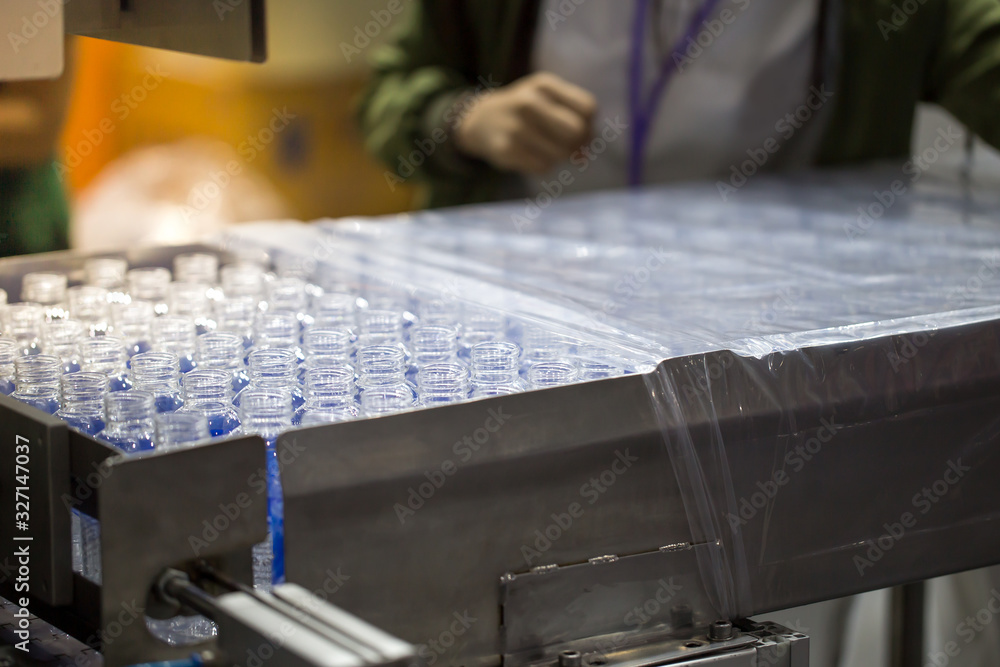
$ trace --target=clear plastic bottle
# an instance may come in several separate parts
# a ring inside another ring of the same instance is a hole
[[[85,261],[84,270],[86,284],[103,288],[116,295],[124,293],[126,286],[126,277],[128,269],[128,263],[125,259],[113,257],[104,257],[100,258],[92,258]],[[113,299],[119,302],[120,299]]]
[[[105,397],[106,427],[97,437],[128,454],[150,451],[154,449],[155,435],[154,419],[156,412],[154,395],[141,391],[133,390],[129,391],[109,392]]]
[[[490,341],[476,344],[471,350],[473,378],[473,396],[477,398],[490,396],[507,395],[525,390],[525,386],[519,376],[520,362],[520,348],[514,343],[507,341]]]
[[[298,425],[306,421],[306,415],[315,412],[340,415],[339,421],[345,421],[359,417],[360,407],[354,380],[355,376],[353,366],[343,365],[322,366],[307,369],[305,375],[305,404],[294,413],[293,424]]]
[[[81,369],[85,371],[103,373],[108,379],[108,391],[112,393],[132,389],[132,382],[128,375],[126,365],[127,355],[124,341],[118,337],[106,336],[95,338],[88,338],[80,341],[78,345]]]
[[[46,354],[58,357],[62,360],[63,373],[72,373],[80,370],[81,366],[77,349],[79,342],[85,338],[83,322],[73,319],[58,319],[45,322],[42,327],[41,336],[41,349]]]
[[[108,378],[102,373],[79,371],[62,375],[61,380],[62,404],[56,415],[75,429],[87,435],[94,436],[105,429],[104,410],[104,397],[107,392]]]
[[[174,316],[162,316],[154,319],[151,326],[152,344],[152,350],[162,352],[169,352],[178,356],[180,364],[180,373],[185,374],[195,369],[197,364],[194,358],[197,334],[196,327],[192,319]]]
[[[525,347],[522,362],[522,376],[527,378],[533,365],[537,363],[563,361],[570,357],[570,345],[568,340],[560,334],[536,327],[530,327],[525,330],[524,339]]]
[[[171,281],[171,273],[168,269],[159,267],[133,269],[127,272],[128,291],[131,299],[153,302],[156,314],[165,314],[168,310],[167,300],[169,285]]]
[[[264,269],[257,263],[241,262],[223,266],[220,271],[220,281],[223,293],[230,298],[244,296],[253,297],[258,303],[264,299],[266,275]]]
[[[215,311],[216,331],[222,331],[234,333],[240,335],[245,349],[249,349],[253,342],[253,331],[254,323],[259,313],[259,299],[253,296],[232,296],[226,295],[215,302]]]
[[[132,356],[130,373],[133,389],[153,394],[157,413],[165,413],[174,412],[183,407],[179,380],[180,374],[180,361],[176,354],[165,352],[152,351]]]
[[[72,547],[74,564],[74,570],[77,571],[87,579],[98,584],[102,583],[101,546],[101,529],[99,520],[81,512],[73,507],[71,514]]]
[[[253,548],[254,587],[268,591],[272,585],[284,580],[283,499],[277,453],[277,439],[280,434],[290,428],[293,412],[291,397],[287,391],[268,389],[250,389],[244,390],[240,408],[241,434],[257,434],[264,439],[267,445],[269,539]]]
[[[431,407],[464,401],[471,397],[470,371],[466,365],[458,363],[435,363],[421,367],[417,375],[421,406]]]
[[[244,361],[244,347],[243,338],[238,334],[226,331],[217,331],[198,336],[196,340],[196,353],[195,358],[199,369],[208,369],[225,371],[229,375],[232,395],[236,395],[249,384],[249,378]]]
[[[222,437],[234,433],[240,426],[239,416],[233,405],[231,374],[225,370],[200,368],[186,375],[183,380],[184,406],[181,411],[199,415],[207,421],[211,437]]]
[[[197,334],[202,334],[215,329],[216,325],[214,317],[212,303],[209,297],[210,288],[208,284],[185,282],[173,282],[169,284],[167,302],[170,315],[189,319],[194,322]]]
[[[16,340],[9,338],[0,338],[0,393],[7,395],[11,395],[15,389],[15,361],[20,355],[20,348]]]
[[[619,376],[626,373],[621,360],[616,358],[608,351],[597,346],[589,345],[580,347],[578,355],[578,366],[580,370],[580,380],[589,381]]]
[[[537,362],[530,367],[528,373],[528,380],[531,388],[538,389],[573,384],[579,380],[579,370],[574,363],[566,361],[544,361]]]
[[[4,335],[13,338],[18,341],[21,355],[31,355],[40,353],[40,337],[42,324],[45,319],[45,309],[38,304],[34,303],[21,302],[8,305],[3,310]]]
[[[410,332],[411,358],[407,372],[407,379],[414,383],[420,368],[432,364],[452,363],[461,364],[457,356],[458,346],[458,331],[455,327],[440,325],[427,325],[413,328]]]
[[[155,449],[160,450],[180,449],[209,439],[210,435],[207,420],[203,415],[195,412],[169,412],[157,414],[154,419],[155,431]]]
[[[207,253],[186,253],[175,256],[173,263],[173,271],[175,279],[180,282],[201,283],[210,286],[216,286],[219,281],[219,262],[217,256]]]
[[[125,343],[127,355],[130,357],[151,350],[151,326],[155,316],[154,304],[150,301],[134,300],[126,303],[112,303],[112,330],[116,336],[122,339]]]
[[[310,312],[313,319],[312,327],[328,329],[340,329],[349,330],[353,338],[356,325],[356,298],[351,294],[332,292],[325,292],[312,297]]]
[[[418,395],[415,385],[406,380],[405,374],[406,366],[402,349],[395,345],[379,345],[359,348],[357,356],[358,370],[358,386],[362,408],[368,415],[385,414],[412,408],[416,403]]]
[[[87,330],[88,335],[107,334],[111,323],[111,314],[110,299],[108,290],[102,287],[91,285],[80,285],[69,288],[67,292],[68,304],[68,316],[83,323]]]
[[[49,355],[22,356],[15,359],[15,391],[10,396],[49,414],[55,414],[59,409],[60,378],[62,374],[60,358]]]
[[[293,403],[293,410],[297,410],[305,402],[298,380],[299,364],[293,351],[285,348],[268,349],[251,351],[249,358],[249,366],[250,384],[235,397],[233,403],[239,408],[243,396],[252,390],[271,390],[284,391],[288,393]]]
[[[479,343],[495,341],[501,341],[506,339],[506,319],[498,313],[482,310],[472,310],[466,314],[461,331],[461,336],[459,350],[459,356],[464,360],[471,360],[471,349]]]
[[[360,399],[361,411],[365,417],[376,417],[398,413],[413,409],[416,404],[410,391],[403,384],[397,384],[380,387],[374,387],[362,392]]]
[[[420,322],[424,325],[434,325],[454,327],[458,330],[458,325],[462,320],[462,309],[459,302],[455,299],[434,298],[426,300],[420,303],[419,312]]]
[[[360,318],[359,346],[386,345],[402,345],[403,341],[404,320],[402,312],[393,310],[369,309],[361,312]]]
[[[314,368],[324,366],[337,366],[351,363],[352,349],[351,333],[346,329],[323,328],[313,325],[303,335],[304,364],[305,368]]]
[[[273,312],[269,311],[260,314],[255,321],[254,332],[254,349],[288,349],[294,353],[298,363],[302,363],[305,357],[299,344],[301,328],[295,314],[288,312]]]
[[[23,275],[22,280],[21,301],[36,303],[44,308],[46,319],[58,319],[66,316],[68,279],[65,274],[34,272]]]
[[[307,290],[307,284],[304,280],[294,277],[280,277],[267,283],[266,288],[268,311],[273,312],[284,312],[293,314],[301,326],[307,326],[311,319],[308,314],[309,300]]]

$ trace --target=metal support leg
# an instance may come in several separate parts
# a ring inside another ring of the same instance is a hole
[[[904,667],[923,664],[924,638],[925,581],[893,588],[891,592],[891,617],[890,622],[891,634],[890,663],[891,667]]]

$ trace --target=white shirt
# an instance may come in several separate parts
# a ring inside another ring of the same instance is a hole
[[[648,133],[643,183],[729,177],[732,168],[750,159],[747,151],[760,149],[772,137],[780,147],[763,168],[807,163],[818,143],[819,123],[811,119],[788,136],[789,125],[779,123],[805,103],[809,95],[818,12],[818,0],[721,0],[709,20],[695,35],[703,46],[695,44],[666,89]],[[573,180],[567,191],[627,186],[630,145],[630,121],[628,73],[635,3],[630,0],[543,0],[536,33],[532,66],[534,71],[549,71],[594,93],[599,103],[591,151],[578,154],[542,179],[528,177],[529,191],[539,193],[542,180],[549,181],[568,169]],[[661,41],[668,55],[686,31],[700,5],[700,0],[650,0],[650,5],[662,1]],[[643,99],[647,98],[660,69],[651,26],[646,25]]]

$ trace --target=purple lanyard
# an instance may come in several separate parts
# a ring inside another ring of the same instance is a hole
[[[629,186],[637,186],[642,184],[644,157],[650,129],[663,94],[677,70],[678,57],[683,57],[685,47],[690,39],[694,39],[698,29],[718,4],[718,0],[706,0],[696,13],[680,41],[675,45],[670,55],[661,63],[659,72],[649,96],[646,100],[642,99],[644,72],[643,62],[646,19],[649,7],[649,0],[637,0],[633,22],[631,53],[629,68],[629,102],[632,125],[629,165]]]

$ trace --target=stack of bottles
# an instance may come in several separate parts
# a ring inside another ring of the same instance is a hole
[[[265,588],[283,579],[281,488],[276,447],[278,436],[291,429],[372,417],[629,373],[628,365],[611,353],[551,332],[516,322],[495,312],[441,299],[415,300],[411,294],[395,295],[363,280],[323,284],[296,270],[272,271],[257,262],[243,261],[222,266],[215,255],[199,253],[176,256],[172,270],[160,267],[130,269],[123,258],[99,258],[86,261],[83,284],[71,285],[65,274],[33,272],[22,277],[21,302],[11,303],[0,289],[0,392],[65,420],[70,427],[107,443],[132,456],[153,450],[192,446],[228,436],[257,434],[268,443],[270,539],[254,550],[255,585]],[[74,567],[88,578],[100,581],[99,524],[93,518],[74,512]],[[199,635],[205,623],[171,628],[174,636]]]

